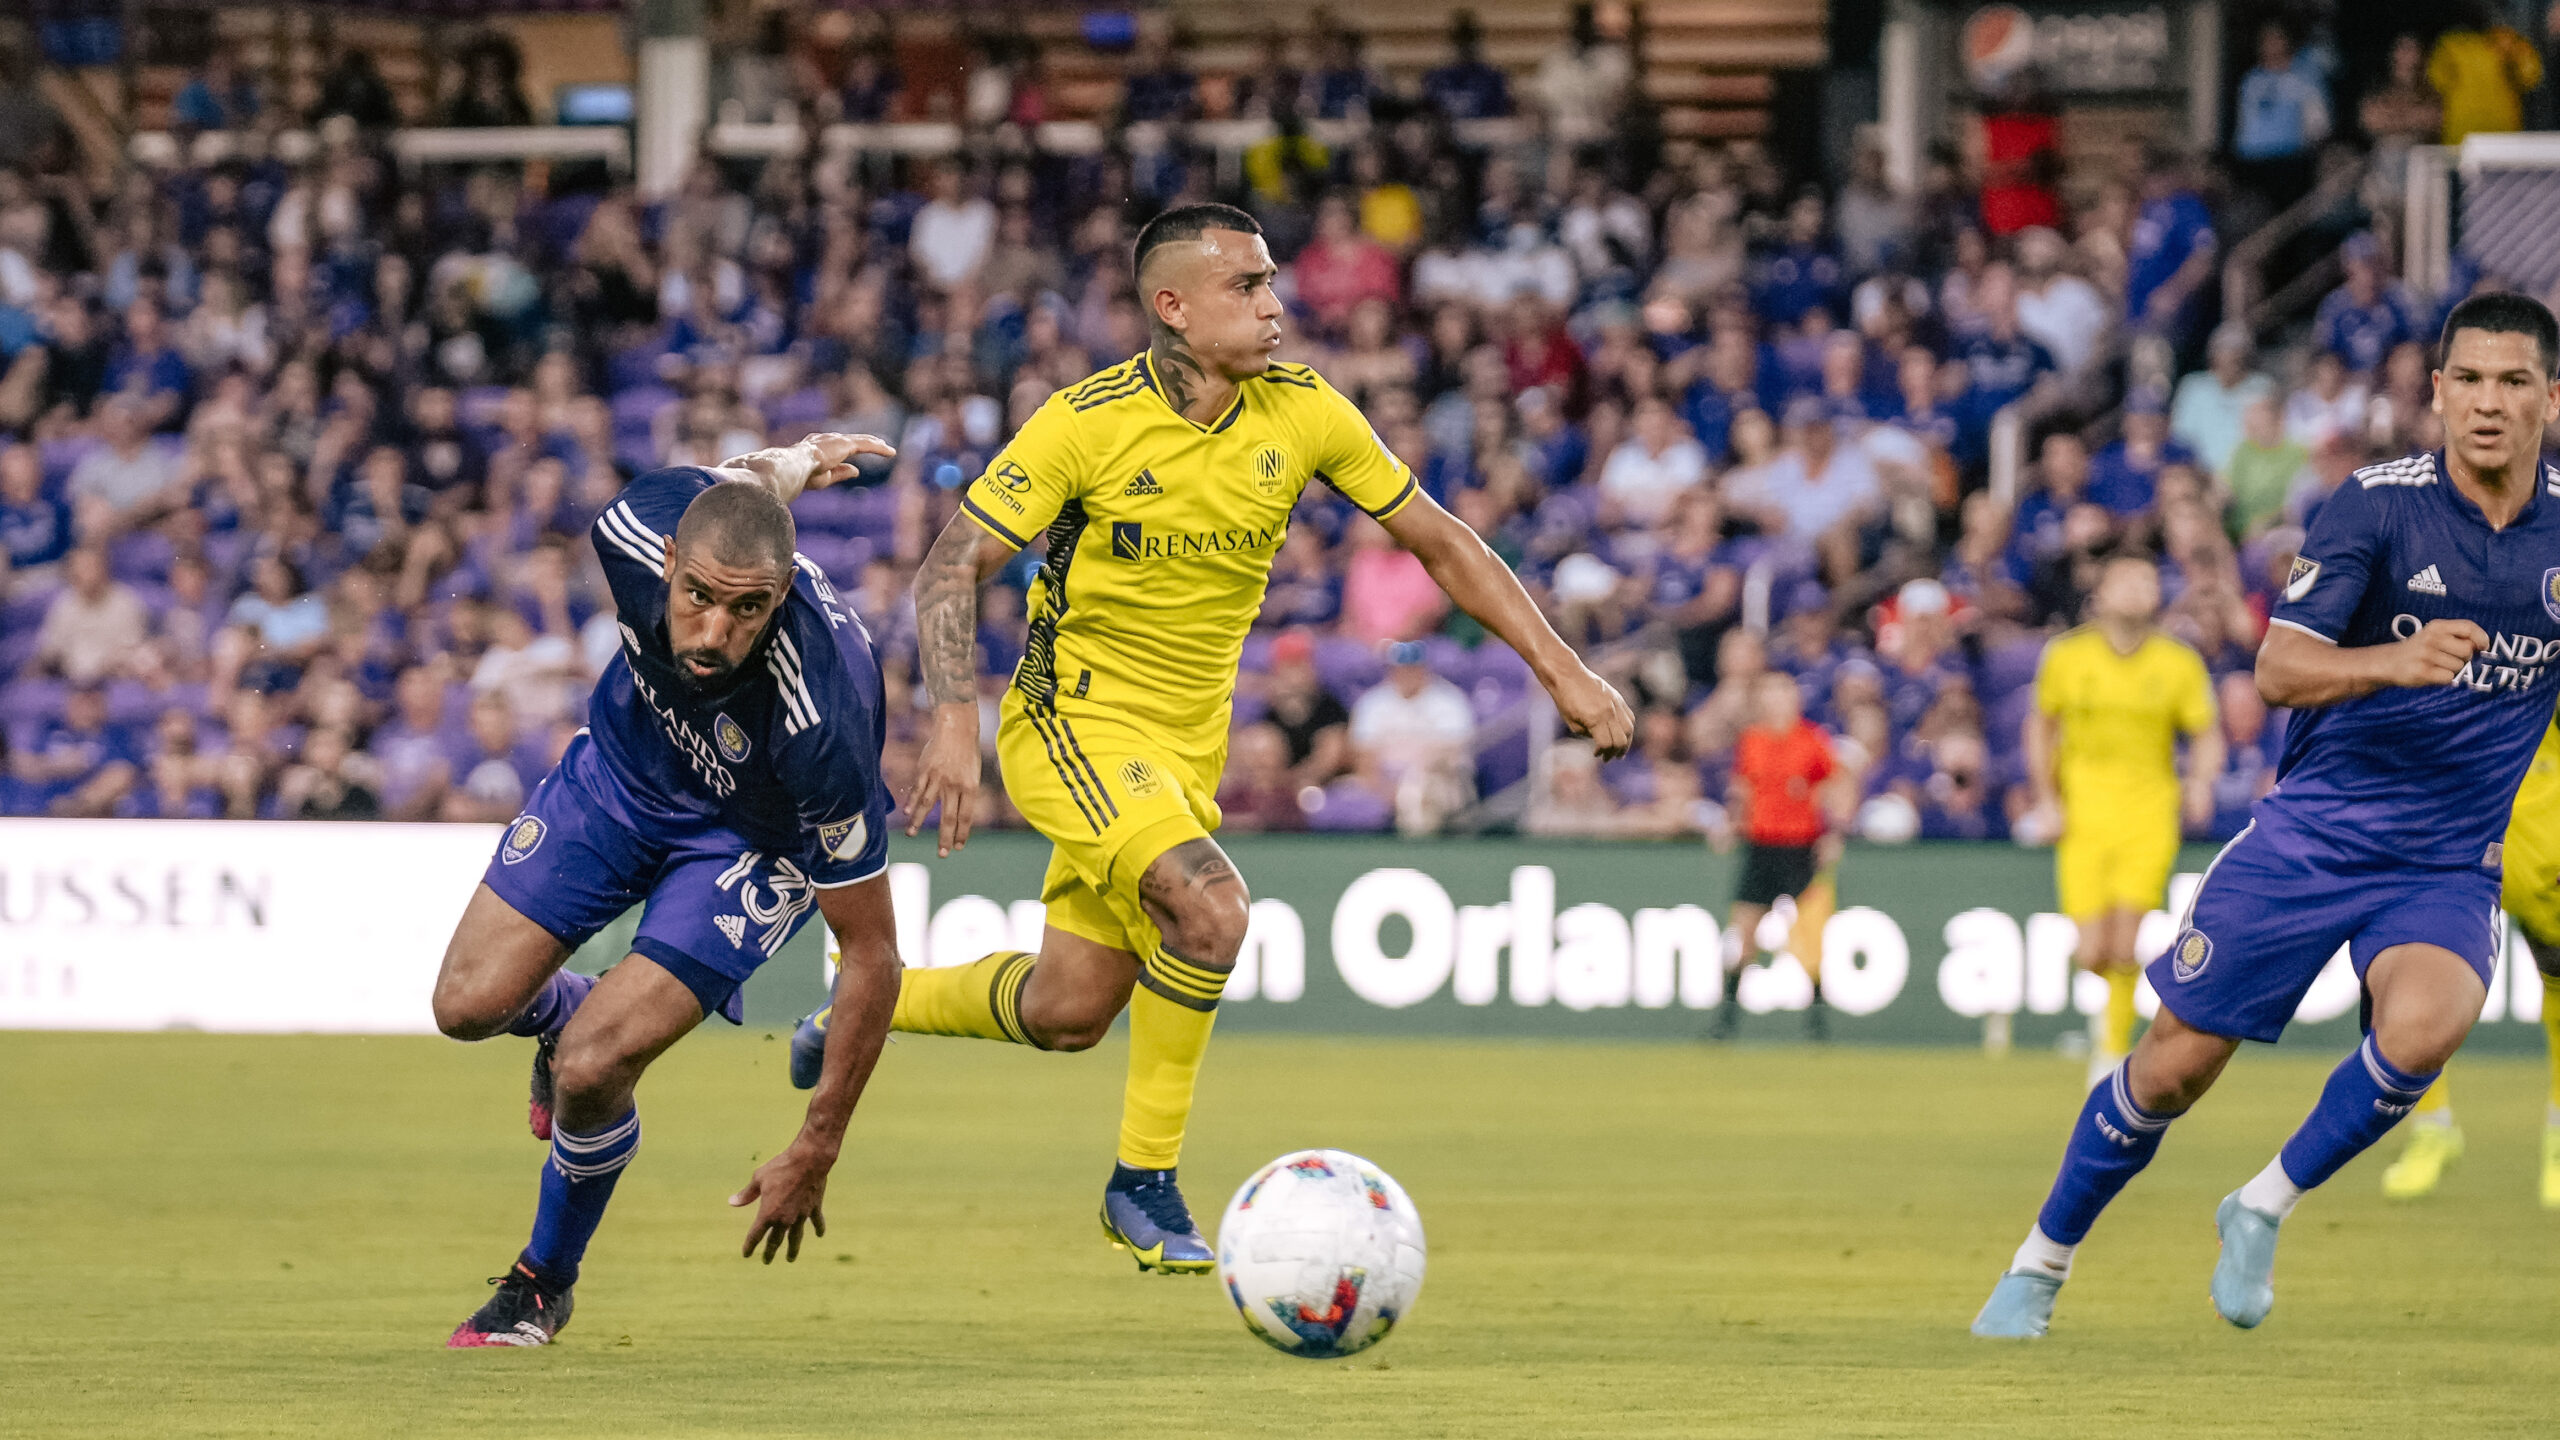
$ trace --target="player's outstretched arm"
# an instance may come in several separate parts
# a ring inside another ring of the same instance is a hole
[[[823,487],[852,478],[858,471],[851,458],[862,453],[894,458],[895,449],[877,436],[823,432],[813,434],[791,446],[767,448],[729,459],[714,469],[727,480],[756,482],[773,491],[787,506],[806,489]]]
[[[976,641],[979,590],[1017,551],[962,512],[952,517],[919,568],[915,586],[920,674],[933,707],[931,728],[919,761],[916,783],[906,802],[910,823],[906,833],[913,837],[937,804],[940,808],[938,854],[945,857],[966,844],[981,768],[977,687],[978,661]]]
[[[899,989],[900,970],[890,889],[884,874],[859,883],[818,891],[819,908],[838,940],[842,958],[833,993],[833,1019],[828,1028],[821,1073],[799,1133],[785,1150],[756,1169],[746,1187],[729,1199],[732,1206],[759,1205],[741,1254],[752,1257],[761,1245],[767,1265],[780,1249],[796,1262],[806,1225],[824,1236],[823,1198],[851,1117],[881,1054]]]
[[[1383,523],[1392,536],[1417,557],[1451,601],[1522,655],[1553,698],[1570,729],[1591,739],[1604,759],[1622,755],[1633,742],[1633,717],[1629,705],[1610,684],[1592,672],[1548,624],[1511,571],[1472,529],[1425,495],[1419,495]]]
[[[2451,683],[2479,652],[2489,649],[2491,637],[2474,622],[2460,618],[2429,621],[2416,634],[2388,644],[2350,647],[2337,645],[2307,630],[2281,624],[2271,625],[2256,660],[2256,684],[2263,699],[2272,707],[2309,708],[2338,703],[2390,687],[2423,688]]]

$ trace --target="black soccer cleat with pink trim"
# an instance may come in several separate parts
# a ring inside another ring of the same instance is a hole
[[[489,1279],[497,1293],[448,1337],[447,1348],[528,1347],[549,1344],[569,1321],[573,1307],[571,1287],[551,1283],[520,1258],[505,1275]]]

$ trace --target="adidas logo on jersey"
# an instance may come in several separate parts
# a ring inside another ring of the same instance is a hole
[[[721,915],[714,918],[714,924],[731,943],[734,948],[743,948],[743,935],[746,923],[744,917],[736,915]]]
[[[1123,492],[1124,497],[1161,496],[1164,492],[1161,486],[1152,475],[1151,470],[1143,470],[1130,481]]]
[[[2413,592],[2439,597],[2447,596],[2447,588],[2436,566],[2431,564],[2407,580],[2407,588]]]

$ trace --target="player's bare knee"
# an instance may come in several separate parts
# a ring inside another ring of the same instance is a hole
[[[609,1037],[584,1038],[574,1035],[565,1036],[552,1062],[555,1089],[563,1108],[584,1109],[599,1101],[610,1099],[630,1084],[628,1059]]]
[[[1181,909],[1172,917],[1177,924],[1165,932],[1164,945],[1182,958],[1204,968],[1223,971],[1232,968],[1241,952],[1251,917],[1241,886],[1233,886],[1199,897],[1196,902]]]
[[[492,987],[457,979],[450,969],[439,977],[432,996],[432,1010],[439,1031],[451,1039],[468,1042],[484,1040],[501,1032],[515,1012],[503,1003],[504,997],[492,993]]]

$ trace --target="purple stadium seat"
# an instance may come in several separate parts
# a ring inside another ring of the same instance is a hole
[[[82,458],[102,445],[102,441],[93,436],[81,435],[45,442],[39,450],[47,488],[57,490]]]
[[[509,392],[506,386],[489,385],[465,388],[457,396],[458,423],[467,428],[487,428],[496,426],[500,410]]]
[[[1248,634],[1242,649],[1239,668],[1242,673],[1267,674],[1270,669],[1270,654],[1273,638],[1271,632],[1258,630]]]
[[[811,386],[780,396],[768,398],[762,405],[768,429],[777,440],[792,441],[822,425],[832,413],[832,401],[823,389]]]
[[[1381,657],[1365,643],[1344,637],[1325,637],[1316,644],[1315,665],[1320,680],[1329,691],[1347,705],[1376,685],[1384,676],[1385,666]]]
[[[812,529],[838,535],[851,535],[857,532],[863,506],[857,491],[841,487],[805,491],[792,505],[795,522],[804,535]]]
[[[850,588],[857,584],[863,570],[872,558],[873,548],[869,540],[804,529],[800,533],[798,545],[800,552],[819,565],[839,588]]]
[[[2034,701],[2033,689],[2029,686],[2019,686],[1986,707],[1983,720],[1985,745],[1996,757],[2018,752],[2022,749],[2022,728]]]
[[[1474,679],[1477,668],[1473,654],[1451,637],[1436,634],[1423,639],[1426,663],[1433,672],[1465,689]]]
[[[1231,728],[1240,728],[1259,722],[1267,712],[1267,703],[1263,696],[1239,691],[1234,698]]]
[[[33,725],[60,712],[68,687],[61,681],[42,678],[26,678],[0,685],[0,723],[13,727]]]
[[[129,584],[158,581],[166,576],[175,554],[175,548],[166,536],[155,530],[142,530],[129,533],[115,541],[109,551],[109,569],[114,578]]]
[[[1381,832],[1392,828],[1394,816],[1391,803],[1360,786],[1338,781],[1324,792],[1323,803],[1307,814],[1309,830],[1339,833]]]
[[[629,388],[620,390],[609,401],[609,410],[617,430],[635,427],[644,432],[653,425],[659,413],[669,406],[679,402],[681,396],[668,387],[649,381]]]
[[[1987,701],[1995,701],[2032,682],[2042,653],[2043,643],[2039,638],[2014,642],[1984,654],[1978,681],[1981,696]]]
[[[1476,755],[1476,781],[1479,796],[1493,796],[1528,777],[1531,763],[1528,733],[1524,725],[1507,728]]]
[[[1479,680],[1488,680],[1515,694],[1525,692],[1534,682],[1534,676],[1525,660],[1507,645],[1497,641],[1488,640],[1474,652],[1475,673]]]

